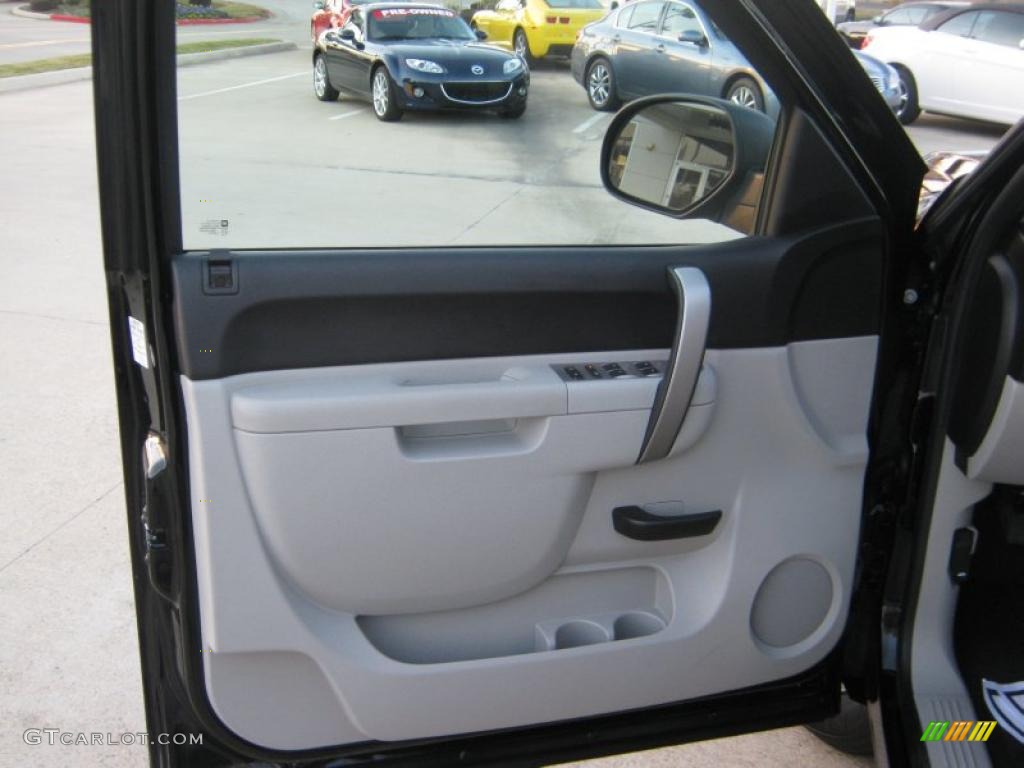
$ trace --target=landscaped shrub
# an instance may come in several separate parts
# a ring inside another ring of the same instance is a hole
[[[227,12],[207,6],[190,5],[179,3],[176,4],[176,16],[180,19],[199,19],[228,18],[229,14]]]

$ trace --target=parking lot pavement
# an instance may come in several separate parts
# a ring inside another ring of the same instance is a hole
[[[971,151],[975,150],[988,151],[1006,131],[1006,126],[925,113],[908,128],[908,132],[919,151],[923,154],[940,150],[951,151]]]
[[[90,84],[73,84],[0,95],[0,306],[0,531],[0,676],[0,765],[144,765],[141,747],[33,747],[21,740],[25,728],[59,727],[69,731],[136,732],[144,729],[128,558],[97,209]],[[316,221],[325,244],[348,245],[372,233],[361,216],[406,238],[421,237],[432,242],[479,242],[508,234],[504,227],[537,228],[540,239],[561,236],[548,212],[571,197],[573,209],[558,222],[578,215],[583,223],[565,236],[583,241],[646,231],[648,218],[624,221],[629,207],[614,201],[596,186],[595,153],[607,118],[590,111],[572,80],[556,67],[538,70],[528,116],[516,123],[485,116],[411,116],[397,125],[379,125],[363,106],[350,103],[320,104],[310,94],[308,53],[297,52],[183,68],[181,90],[185,149],[210,163],[185,168],[186,178],[224,192],[251,185],[247,205],[269,196],[270,169],[296,171],[284,197],[296,198],[285,211],[268,205],[255,211]],[[785,730],[588,763],[596,768],[681,765],[856,765],[798,729]],[[992,145],[999,137],[976,127],[927,117],[910,131],[919,143],[960,149]],[[433,196],[464,207],[464,213],[412,229],[397,216],[381,217],[398,202],[434,205]],[[255,227],[254,236],[273,238],[273,232]],[[356,238],[345,233],[353,225],[364,226]],[[512,222],[496,222],[495,207]],[[459,173],[445,182],[445,167]],[[393,190],[408,184],[404,199]]]
[[[532,74],[529,107],[521,120],[505,120],[492,113],[406,113],[400,123],[380,124],[366,103],[346,98],[325,104],[312,95],[310,50],[294,51],[179,71],[182,206],[185,244],[199,248],[223,246],[219,234],[200,231],[206,220],[229,220],[231,244],[239,247],[284,246],[359,246],[502,243],[506,244],[713,241],[736,235],[711,222],[680,222],[622,204],[603,191],[598,172],[600,144],[611,115],[593,112],[564,62],[539,65]]]

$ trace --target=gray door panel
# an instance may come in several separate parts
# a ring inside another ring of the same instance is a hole
[[[205,380],[181,379],[189,432],[193,516],[206,679],[213,709],[232,730],[257,744],[284,749],[457,734],[573,718],[686,699],[794,675],[821,660],[839,640],[851,588],[867,445],[864,433],[877,343],[873,336],[707,352],[697,395],[668,458],[636,465],[658,378],[576,382],[556,375],[557,366],[617,360],[666,360],[669,350],[656,349],[266,371]],[[707,536],[642,542],[616,533],[610,522],[613,508],[639,504],[657,515],[722,510],[721,522]],[[275,707],[255,706],[245,692],[274,691]]]

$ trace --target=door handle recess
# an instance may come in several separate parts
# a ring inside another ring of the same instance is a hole
[[[711,290],[704,273],[695,267],[677,267],[669,270],[679,309],[675,339],[665,374],[659,386],[643,443],[637,463],[644,463],[664,458],[669,454],[687,413],[702,366],[711,312]]]
[[[699,513],[667,516],[655,515],[638,506],[632,505],[614,508],[612,513],[614,529],[622,535],[635,540],[646,541],[656,541],[703,536],[712,533],[723,515],[721,509]]]

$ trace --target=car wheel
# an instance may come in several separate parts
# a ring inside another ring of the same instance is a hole
[[[325,57],[321,54],[317,54],[314,59],[313,78],[314,93],[318,100],[328,102],[337,100],[339,93],[331,84],[327,70]]]
[[[740,77],[735,80],[727,90],[725,98],[729,101],[748,108],[763,112],[765,111],[764,98],[759,87],[755,81],[747,77]]]
[[[914,122],[921,113],[915,81],[912,74],[902,66],[894,65],[899,77],[899,87],[900,100],[895,112],[897,118],[903,125],[908,125]]]
[[[594,110],[605,111],[614,111],[619,104],[614,76],[611,66],[607,59],[597,58],[589,65],[584,80],[589,102]]]
[[[515,30],[513,37],[513,51],[529,64],[533,64],[534,60],[529,47],[528,39],[524,30],[520,28]]]
[[[385,66],[379,66],[374,72],[372,79],[372,100],[373,110],[377,118],[383,121],[398,121],[402,115],[402,111],[397,104],[393,82]]]
[[[840,713],[832,717],[806,726],[810,732],[830,746],[847,754],[859,756],[871,756],[873,751],[870,725],[866,707],[851,700],[844,691],[842,695]]]
[[[502,118],[511,119],[518,119],[526,112],[526,103],[524,102],[517,106],[501,110],[500,114]]]

